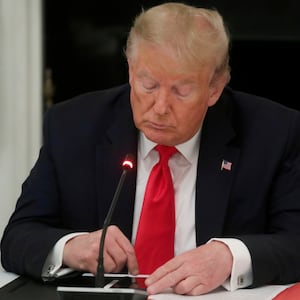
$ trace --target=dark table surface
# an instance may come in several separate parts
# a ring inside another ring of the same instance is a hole
[[[73,276],[50,282],[37,281],[27,277],[21,276],[1,288],[0,289],[0,300],[88,300],[92,299],[113,300],[142,300],[148,298],[144,295],[134,294],[125,294],[121,293],[117,294],[107,293],[109,294],[103,293],[99,294],[95,293],[69,293],[61,295],[57,292],[57,286],[70,287],[87,287],[94,288],[94,278],[92,277]],[[106,280],[112,281],[111,278]]]

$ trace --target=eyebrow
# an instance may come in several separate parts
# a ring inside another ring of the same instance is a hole
[[[147,77],[153,79],[151,75],[146,71],[145,70],[141,70],[137,72],[137,76],[141,78],[142,77]]]
[[[138,72],[137,71],[137,76],[141,78],[144,77],[146,77],[155,81],[156,81],[156,79],[152,77],[149,73],[143,70]],[[179,84],[179,85],[194,84],[195,82],[195,81],[190,79],[181,79],[183,80],[178,80],[176,84],[176,85]]]

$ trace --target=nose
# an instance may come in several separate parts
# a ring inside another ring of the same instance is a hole
[[[167,115],[170,109],[170,98],[167,92],[162,90],[161,90],[159,91],[158,91],[156,95],[155,94],[153,109],[156,114],[161,115]]]

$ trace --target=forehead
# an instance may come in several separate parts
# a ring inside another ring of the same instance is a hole
[[[194,76],[186,74],[187,75],[183,74],[177,76],[173,76],[161,77],[155,73],[152,73],[150,70],[149,72],[145,70],[141,69],[142,70],[137,71],[136,75],[138,80],[142,82],[149,83],[162,83],[167,82],[165,83],[170,83],[173,85],[182,86],[195,85],[198,81],[198,80],[197,76]]]
[[[175,79],[179,77],[181,78],[192,78],[205,76],[209,73],[214,69],[207,63],[205,64],[195,60],[192,64],[191,60],[179,55],[171,46],[167,46],[157,45],[152,43],[146,42],[139,42],[136,48],[135,55],[128,61],[133,67],[134,72],[143,75],[155,74],[163,76],[167,76]]]
[[[133,62],[139,64],[147,65],[150,67],[159,67],[167,69],[180,70],[191,71],[194,64],[188,64],[186,59],[183,57],[179,57],[177,52],[170,46],[166,45],[159,45],[151,43],[141,40],[136,46],[135,54],[133,58]]]
[[[139,44],[136,50],[134,58],[128,62],[134,67],[135,72],[142,76],[143,76],[155,73],[162,73],[167,74],[170,76],[175,76],[194,74],[198,73],[200,69],[193,66],[188,65],[183,59],[178,59],[176,53],[171,48],[167,47],[160,46],[147,43],[139,43]]]

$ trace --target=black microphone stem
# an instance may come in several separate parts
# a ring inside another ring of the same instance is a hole
[[[102,232],[99,249],[98,262],[97,271],[95,279],[95,287],[99,287],[103,288],[105,284],[104,273],[104,246],[105,238],[109,224],[110,224],[112,215],[113,213],[118,200],[119,196],[121,190],[127,173],[127,169],[124,169],[121,176],[117,187],[112,201],[107,215],[104,222],[102,230]]]

